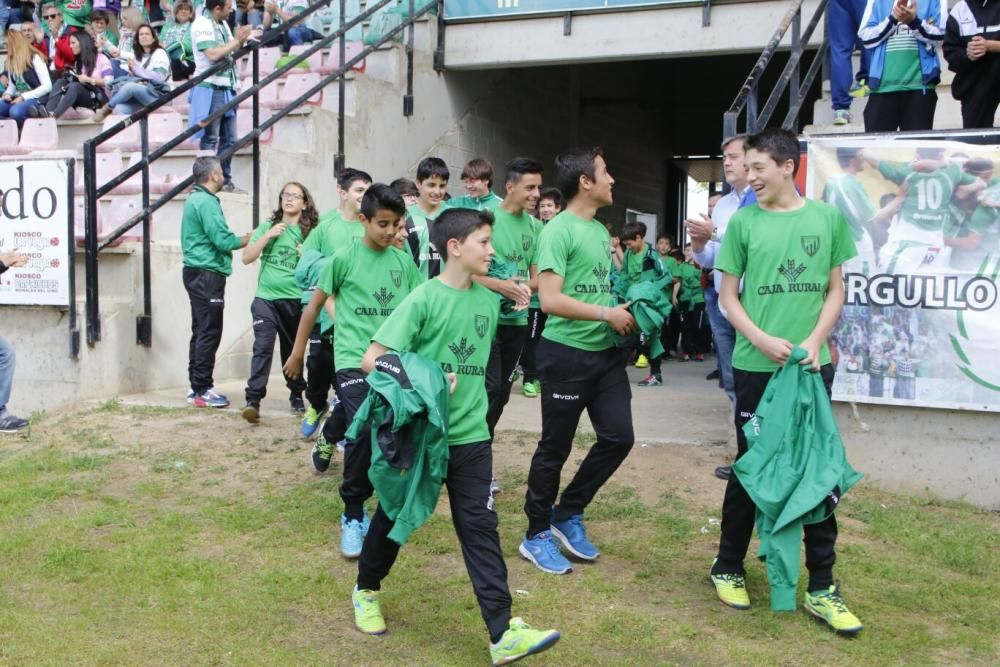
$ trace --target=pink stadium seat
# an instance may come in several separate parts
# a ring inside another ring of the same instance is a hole
[[[60,120],[91,120],[95,113],[93,109],[70,107],[60,118]]]
[[[322,61],[323,49],[320,49],[308,57],[307,62],[309,67],[309,71],[314,72],[319,72],[322,68]],[[302,44],[300,45],[293,45],[289,51],[289,55],[299,55],[312,47],[312,44]]]
[[[174,139],[187,128],[181,115],[171,110],[170,113],[156,114],[148,116],[149,128],[149,143],[150,149],[157,148]],[[179,150],[197,150],[199,145],[196,141],[189,139],[175,148]]]
[[[141,197],[113,197],[107,217],[106,226],[102,228],[102,234],[106,235],[112,232],[142,210],[142,202]],[[125,242],[142,242],[142,228],[141,223],[120,238]],[[152,217],[150,222],[152,226]]]
[[[267,106],[273,109],[283,108],[318,84],[321,79],[321,74],[314,72],[290,74],[285,78],[285,85],[280,99],[269,102]],[[307,100],[306,104],[317,106],[322,103],[323,91],[320,90]]]
[[[58,147],[58,132],[56,119],[52,118],[27,119],[22,128],[19,146],[29,152],[39,150],[51,150]]]
[[[237,138],[243,137],[253,129],[252,116],[252,111],[243,109],[237,116],[237,125],[236,132]],[[271,144],[273,140],[274,130],[273,125],[260,136],[260,143],[264,145]],[[259,114],[260,123],[262,123],[271,117],[271,113],[267,108],[261,107]]]
[[[110,152],[115,151],[128,152],[140,150],[141,146],[141,140],[139,126],[138,124],[132,124],[97,147],[97,152]],[[102,132],[116,125],[127,117],[120,115],[111,115],[104,120],[102,128]]]
[[[100,188],[123,171],[122,154],[116,151],[108,153],[97,153],[96,158],[96,185]],[[133,177],[121,185],[112,192],[116,195],[126,195],[141,193],[141,180],[136,181]],[[74,186],[75,195],[84,196],[83,164],[82,160],[77,162],[77,180]]]
[[[20,155],[28,153],[29,150],[19,145],[18,129],[15,121],[11,119],[0,120],[0,155]]]
[[[161,158],[161,160],[154,161],[149,167],[150,177],[150,191],[151,195],[158,194],[163,194],[169,191],[172,187],[171,180],[171,174],[165,173],[160,165],[167,162]],[[134,194],[141,194],[142,182],[142,178],[141,171],[128,179],[123,186],[133,186],[136,188]],[[128,166],[135,164],[142,159],[141,153],[136,152],[129,155],[129,159]],[[120,194],[117,189],[114,194]]]
[[[279,79],[261,89],[258,96],[259,102],[261,108],[270,107],[275,109],[279,99]],[[252,109],[253,97],[248,97],[239,104],[239,109]],[[239,90],[241,92],[249,88],[253,85],[250,78],[244,78],[241,83]]]
[[[83,246],[85,243],[85,220],[86,212],[85,205],[86,201],[84,196],[76,196],[74,199],[74,235],[77,246]],[[99,205],[97,209],[98,235],[99,242],[104,240],[113,229],[106,228],[101,214],[101,209]],[[119,246],[123,241],[119,238],[112,246]]]
[[[321,74],[330,74],[340,67],[341,62],[339,56],[339,43],[335,41],[331,46],[327,60],[327,64],[322,66],[319,70]],[[363,51],[364,45],[360,42],[355,42],[347,41],[345,48],[345,62],[349,61]],[[361,60],[352,67],[352,70],[362,73],[365,71],[365,61]]]
[[[186,116],[190,110],[190,106],[187,95],[182,95],[179,97],[173,99],[170,106],[178,113]]]
[[[268,47],[259,49],[259,76],[262,78],[272,73],[277,69],[276,65],[281,56],[281,47]],[[243,61],[243,66],[239,76],[246,77],[252,77],[252,65],[249,57]]]

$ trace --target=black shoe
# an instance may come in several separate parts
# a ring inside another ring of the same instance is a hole
[[[242,412],[242,417],[248,422],[252,424],[256,424],[260,422],[259,403],[248,401]]]
[[[0,433],[16,433],[26,429],[29,425],[29,421],[10,414],[6,414],[0,418]]]
[[[295,414],[304,414],[306,410],[305,404],[301,393],[291,393],[289,400],[291,411]]]
[[[714,469],[714,475],[718,478],[722,480],[728,481],[732,476],[732,466],[721,466]]]
[[[706,376],[706,380],[715,380],[720,379],[721,375],[718,369],[715,369]]]

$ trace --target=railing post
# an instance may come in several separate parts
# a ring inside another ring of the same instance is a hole
[[[801,6],[795,16],[792,26],[792,44],[791,57],[797,60],[791,75],[789,86],[789,101],[790,107],[797,107],[801,105],[800,92],[800,65],[803,48],[801,37]],[[798,120],[796,114],[796,126]]]
[[[757,131],[758,115],[758,79],[752,82],[746,106],[746,133],[753,133]]]
[[[260,225],[260,153],[259,134],[255,134],[253,141],[252,156],[252,226],[255,230]],[[255,47],[251,52],[252,72],[252,78],[254,89],[252,107],[252,126],[255,131],[259,128],[260,117],[259,112],[259,91],[257,87],[259,80],[259,48]]]
[[[346,103],[345,99],[346,93],[346,72],[343,72],[338,79],[338,150],[334,160],[334,176],[346,167],[345,152],[345,123]],[[342,33],[338,41],[339,57],[339,66],[342,67],[346,61],[346,34]],[[346,22],[346,0],[339,0],[339,27],[342,31]]]
[[[723,116],[723,123],[722,142],[738,134],[738,113],[729,111],[726,111]]]
[[[405,49],[407,61],[406,88],[406,92],[403,99],[403,115],[408,117],[412,115],[413,111],[413,69],[414,47],[414,38],[415,28],[414,24],[415,0],[408,0],[408,10],[409,8],[407,39]]]
[[[68,266],[68,284],[69,300],[68,309],[70,352],[71,359],[80,360],[80,335],[78,319],[76,279],[76,234],[75,205],[68,206],[68,233],[69,245],[67,254]],[[67,201],[73,202],[75,195],[74,191],[76,162],[72,157],[65,160],[67,168]]]
[[[151,232],[150,217],[148,212],[150,203],[149,180],[149,163],[148,116],[140,119],[140,145],[142,161],[142,186],[141,199],[143,210],[143,220],[142,224],[143,236],[142,242],[143,250],[142,265],[143,287],[143,314],[137,317],[136,328],[136,343],[150,348],[152,341],[151,318],[152,299],[151,292]]]
[[[97,189],[96,178],[96,145],[87,142],[84,147],[84,171],[86,206],[85,235],[85,276],[87,344],[92,346],[101,339],[101,326],[99,318],[98,283],[98,235],[97,214],[98,202],[95,194]]]

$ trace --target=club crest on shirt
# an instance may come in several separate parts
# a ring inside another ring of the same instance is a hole
[[[524,234],[522,237],[522,248],[525,253],[530,250],[532,246],[533,239],[531,235]]]
[[[475,329],[480,338],[485,338],[488,332],[489,322],[489,318],[484,315],[475,315],[474,319]]]
[[[808,256],[812,257],[816,255],[820,247],[820,238],[816,235],[806,235],[801,237],[800,236],[801,246]]]
[[[402,281],[402,270],[390,270],[391,279],[396,288],[400,288]]]

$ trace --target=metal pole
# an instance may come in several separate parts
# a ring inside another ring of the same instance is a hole
[[[137,318],[137,343],[147,347],[151,347],[151,310],[152,306],[151,285],[151,259],[150,238],[151,232],[150,217],[148,212],[150,199],[149,184],[149,162],[147,158],[149,152],[148,129],[148,117],[143,117],[140,121],[140,133],[142,164],[142,192],[141,196],[143,211],[142,229],[143,233],[142,245],[143,249],[142,269],[143,275],[143,315]]]
[[[338,151],[334,160],[334,173],[335,177],[345,166],[345,143],[346,85],[346,72],[343,72],[338,79]],[[342,33],[338,42],[339,52],[339,67],[343,66],[346,60],[346,34]],[[339,0],[340,13],[339,20],[341,30],[343,30],[346,20],[346,0]]]
[[[791,74],[789,94],[790,107],[800,106],[801,102],[800,95],[800,65],[803,48],[801,37],[801,7],[797,12],[793,21],[792,28],[792,58],[796,59],[796,63]]]
[[[260,150],[259,135],[255,135],[253,140],[252,155],[252,178],[253,182],[252,199],[252,226],[254,230],[260,225]],[[254,47],[251,54],[252,73],[254,88],[252,107],[252,126],[255,131],[259,126],[259,91],[257,87],[259,80],[259,48]]]
[[[439,0],[437,4],[437,44],[434,56],[434,61],[433,66],[436,72],[441,73],[445,68],[445,26],[444,13],[445,11],[444,0]]]
[[[757,131],[758,117],[758,81],[755,79],[752,84],[749,95],[747,99],[747,105],[746,132],[753,133]]]
[[[87,321],[87,345],[93,345],[101,339],[101,327],[99,317],[98,284],[98,237],[97,212],[98,202],[95,195],[97,187],[96,180],[96,144],[85,144],[84,161],[84,171],[86,206],[85,241],[85,281]]]
[[[411,116],[413,112],[413,68],[414,46],[414,35],[415,31],[414,20],[415,7],[414,0],[409,0],[408,7],[409,10],[407,40],[405,50],[407,61],[407,67],[406,92],[403,99],[403,116]]]
[[[75,217],[75,207],[72,203],[68,207],[68,235],[69,243],[67,247],[69,308],[68,312],[70,347],[70,357],[76,360],[80,359],[80,336],[76,296]],[[75,160],[69,157],[66,161],[67,171],[67,202],[74,202],[75,167]]]

